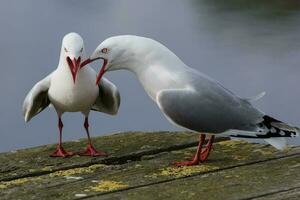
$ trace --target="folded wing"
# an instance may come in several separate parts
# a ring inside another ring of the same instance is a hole
[[[48,95],[48,91],[50,86],[51,78],[51,74],[45,78],[34,85],[33,87],[26,96],[24,101],[23,104],[23,113],[25,120],[25,122],[27,122],[33,118],[36,115],[45,109],[50,103],[50,101]]]
[[[236,97],[231,97],[225,93],[220,92],[216,93],[199,93],[193,90],[187,89],[173,89],[169,90],[164,90],[159,93],[157,97],[157,102],[160,108],[169,120],[182,127],[195,131],[213,133],[220,133],[230,129],[251,130],[256,123],[262,120],[262,113],[257,110],[248,102]]]
[[[100,83],[99,84],[99,95],[95,103],[92,108],[92,110],[102,112],[113,115],[117,114],[120,104],[120,96],[119,92],[117,88],[113,83],[108,80],[104,78],[102,78]]]

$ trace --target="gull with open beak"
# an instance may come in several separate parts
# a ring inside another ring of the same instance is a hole
[[[62,132],[63,124],[61,119],[63,112],[80,112],[85,116],[84,125],[88,139],[88,145],[86,151],[78,155],[91,156],[108,156],[105,152],[96,150],[92,144],[90,137],[88,117],[91,110],[102,112],[113,115],[117,113],[120,105],[120,97],[117,87],[112,83],[106,79],[95,85],[97,75],[95,71],[85,63],[80,62],[86,58],[85,53],[83,39],[76,33],[69,33],[63,38],[59,62],[57,69],[45,78],[34,85],[34,86],[27,95],[23,104],[23,111],[26,122],[43,110],[51,103],[56,110],[58,117],[59,139],[56,151],[50,156],[55,157],[66,157],[74,154],[71,152],[67,152],[62,146]],[[83,69],[83,65],[87,65]]]
[[[285,138],[299,136],[300,130],[297,128],[275,119],[265,114],[254,107],[250,102],[262,97],[264,93],[250,99],[241,98],[237,96],[213,79],[204,74],[189,67],[185,63],[166,47],[160,43],[149,38],[129,35],[109,37],[99,45],[90,57],[84,64],[103,58],[104,62],[97,78],[97,84],[101,80],[104,72],[123,69],[133,72],[137,77],[150,97],[158,106],[162,112],[170,122],[180,127],[193,131],[200,132],[198,149],[192,161],[177,162],[177,166],[195,165],[206,160],[212,148],[212,144],[214,140],[214,135],[219,134],[224,134],[239,138],[256,139],[261,139],[266,141],[278,149],[284,148],[286,144]],[[202,149],[205,138],[205,133],[209,133],[210,138],[206,146]]]

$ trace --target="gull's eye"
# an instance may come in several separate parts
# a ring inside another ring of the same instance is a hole
[[[108,52],[108,49],[106,48],[104,48],[100,51],[105,54]]]
[[[80,50],[81,53],[83,50],[83,46]]]
[[[64,47],[64,51],[67,52],[69,51]]]

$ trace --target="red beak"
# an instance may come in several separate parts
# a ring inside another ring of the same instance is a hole
[[[72,76],[74,84],[75,84],[76,78],[78,71],[81,67],[81,57],[78,57],[78,59],[74,58],[73,59],[72,61],[69,56],[68,58],[67,56],[66,60],[70,69]]]
[[[93,60],[89,58],[85,60],[81,63],[80,68],[81,68],[90,63],[94,61],[95,60]]]
[[[96,80],[96,85],[98,85],[103,75],[104,75],[106,66],[108,62],[108,60],[103,58],[100,59],[103,59],[103,64],[101,70],[100,70]]]

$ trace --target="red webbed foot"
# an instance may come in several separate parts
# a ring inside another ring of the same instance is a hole
[[[205,136],[204,134],[200,134],[198,147],[197,150],[197,151],[192,161],[186,161],[173,163],[176,165],[174,166],[189,166],[198,165],[198,164],[206,161],[208,157],[210,152],[212,149],[212,145],[214,140],[214,136],[212,135],[209,140],[207,144],[203,150],[202,147],[202,146],[205,140]]]
[[[73,154],[75,153],[65,151],[63,147],[59,145],[58,145],[56,150],[54,150],[56,151],[49,156],[54,157],[67,157],[75,155]]]
[[[97,151],[92,144],[88,144],[86,151],[78,154],[78,155],[83,156],[93,156],[91,157],[102,156],[106,157],[109,155],[105,152],[101,151]]]

